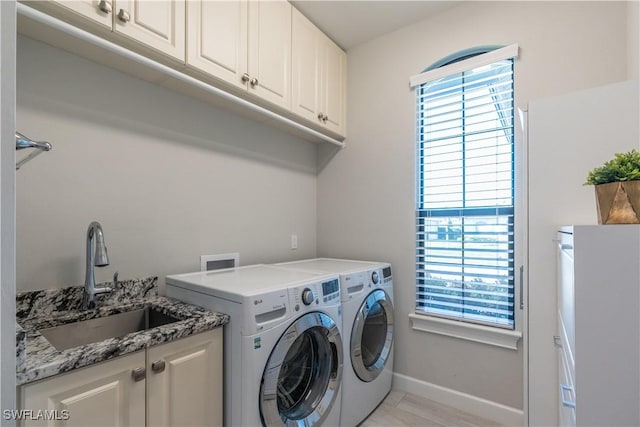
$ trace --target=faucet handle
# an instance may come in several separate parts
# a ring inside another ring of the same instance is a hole
[[[110,293],[116,288],[117,284],[118,276],[119,272],[115,272],[112,282],[112,287],[106,286],[94,289],[94,293],[95,295],[107,293]]]

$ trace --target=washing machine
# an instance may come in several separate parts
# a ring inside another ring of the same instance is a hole
[[[343,341],[345,365],[343,379],[341,420],[340,425],[346,427],[352,427],[362,422],[384,399],[391,389],[393,373],[393,340],[394,336],[393,283],[390,263],[383,263],[324,258],[319,258],[278,264],[275,265],[300,271],[307,271],[339,274],[341,285],[341,297],[343,313]]]
[[[166,295],[171,297],[230,315],[230,321],[224,328],[224,425],[229,426],[283,426],[292,427],[335,426],[339,425],[343,363],[341,303],[339,279],[336,274],[305,272],[265,265],[256,265],[229,269],[166,276]]]

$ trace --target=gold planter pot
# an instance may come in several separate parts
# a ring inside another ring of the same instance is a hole
[[[596,185],[595,190],[599,224],[640,224],[640,179],[634,181],[618,182]]]

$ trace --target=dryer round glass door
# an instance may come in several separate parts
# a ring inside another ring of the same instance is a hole
[[[367,382],[373,381],[382,371],[389,357],[393,340],[393,306],[387,293],[381,289],[376,289],[367,296],[356,315],[352,329],[350,345],[350,355],[352,367],[360,380]]]
[[[342,346],[340,333],[336,324],[330,317],[323,313],[315,312],[303,315],[290,325],[278,341],[269,358],[263,374],[260,392],[260,411],[263,424],[267,426],[293,426],[302,427],[318,425],[325,419],[334,404],[342,380]]]

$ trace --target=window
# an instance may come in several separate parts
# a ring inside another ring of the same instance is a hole
[[[442,317],[510,329],[514,329],[514,137],[513,54],[496,59],[491,56],[507,47],[476,57],[467,53],[444,63],[434,79],[429,77],[431,70],[419,76],[423,81],[416,85],[417,102],[416,271],[416,313]],[[445,72],[453,67],[457,71]]]

